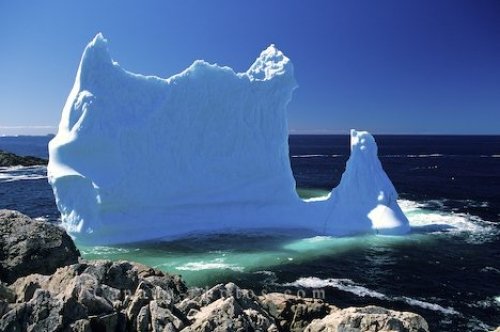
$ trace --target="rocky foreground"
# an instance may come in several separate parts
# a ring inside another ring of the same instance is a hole
[[[36,157],[28,156],[24,157],[8,152],[0,150],[0,167],[21,166],[30,166],[47,165],[48,160]]]
[[[0,331],[177,331],[189,332],[193,331],[322,331],[326,332],[391,331],[424,332],[429,330],[426,320],[415,313],[394,311],[375,306],[341,309],[317,299],[305,299],[277,293],[258,296],[231,283],[217,285],[208,290],[188,288],[179,276],[170,274],[139,264],[130,262],[90,261],[84,260],[67,234],[55,225],[34,221],[18,212],[5,210],[0,211]]]

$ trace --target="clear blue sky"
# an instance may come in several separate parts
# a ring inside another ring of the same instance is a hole
[[[100,31],[110,42],[111,56],[129,71],[166,77],[181,71],[197,58],[233,67],[236,71],[245,71],[261,50],[274,42],[293,62],[299,86],[289,107],[289,123],[293,132],[319,132],[345,133],[350,128],[366,129],[376,133],[500,134],[500,0],[467,1],[455,0],[278,1],[273,0],[149,1],[0,1],[0,134],[32,134],[55,132],[62,107],[71,88],[83,48]]]

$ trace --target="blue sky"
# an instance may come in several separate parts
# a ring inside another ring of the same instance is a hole
[[[413,1],[390,0],[300,1],[248,1],[222,0],[200,1],[183,0],[175,1],[14,1],[0,0],[0,134],[37,134],[55,132],[63,105],[72,85],[82,51],[97,32],[102,32],[110,42],[110,53],[128,71],[167,77],[181,71],[197,58],[233,67],[237,71],[245,71],[262,49],[274,42],[292,61],[299,86],[289,107],[289,122],[292,133],[347,133],[349,128],[365,129],[375,133],[500,134],[500,1],[423,0]]]

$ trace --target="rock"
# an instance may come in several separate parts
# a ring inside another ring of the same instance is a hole
[[[51,275],[32,274],[18,279],[9,286],[0,284],[0,293],[2,297],[0,308],[2,315],[0,322],[0,331],[24,331],[34,328],[63,331],[141,331],[157,330],[172,329],[177,330],[184,327],[186,320],[173,304],[184,296],[179,290],[187,288],[180,279],[159,271],[143,274],[144,266],[128,262],[92,261],[81,260],[79,263],[59,268]]]
[[[317,332],[340,331],[358,332],[371,331],[387,331],[410,332],[428,332],[429,328],[427,322],[419,315],[408,312],[401,312],[390,310],[376,306],[366,306],[368,307],[356,308],[353,307],[341,310],[334,311],[322,319],[317,319],[305,328],[304,332]]]
[[[5,332],[10,331],[62,331],[63,319],[61,314],[63,305],[62,301],[53,297],[48,291],[39,289],[34,292],[33,298],[30,301],[14,306],[13,309],[4,314],[0,320],[0,330]]]
[[[0,167],[21,166],[30,166],[43,165],[47,165],[48,160],[40,158],[29,156],[24,157],[11,153],[0,150]]]
[[[16,211],[6,210],[0,210],[0,280],[4,282],[10,283],[14,282],[17,278],[34,273],[47,274],[51,274],[59,267],[77,263],[80,255],[73,242],[63,229],[53,224],[43,222],[35,221],[24,215]]]
[[[0,283],[0,300],[4,300],[8,302],[12,302],[15,301],[15,296],[16,298],[14,291],[10,289],[7,285],[1,282]]]
[[[164,307],[157,302],[159,301],[154,300],[149,303],[149,307],[151,316],[152,331],[163,331],[167,328],[172,329],[172,325],[175,329],[176,332],[180,330],[185,326],[182,320],[174,315],[168,308]]]
[[[271,293],[260,297],[263,308],[269,312],[274,317],[275,317],[281,328],[287,331],[302,331],[312,320],[324,317],[333,311],[338,310],[338,308],[328,304],[319,299],[310,299],[300,298],[279,293]]]
[[[90,318],[90,326],[92,331],[114,332],[115,331],[123,331],[125,327],[125,319],[124,315],[120,313],[115,312],[108,314],[104,315],[92,316]]]
[[[82,320],[78,320],[73,323],[68,327],[65,330],[65,332],[92,332],[90,321],[87,319],[80,319]]]
[[[137,330],[137,331],[141,332],[145,332],[150,330],[151,322],[151,315],[150,310],[148,305],[144,305],[140,310],[137,316],[136,322]]]
[[[183,332],[206,331],[269,331],[276,330],[276,326],[275,319],[263,309],[257,297],[250,291],[241,289],[231,282],[225,285],[220,284],[193,299],[199,305],[200,309],[192,314],[192,324],[181,331]]]
[[[42,285],[46,285],[50,277],[38,274],[33,274],[19,279],[11,285],[11,291],[13,292],[15,299],[18,303],[26,302],[32,299],[36,290],[42,288]]]
[[[178,310],[183,314],[189,318],[189,316],[192,316],[192,313],[197,312],[200,310],[200,304],[196,301],[195,301],[190,298],[187,298],[182,301],[176,305],[177,310]]]

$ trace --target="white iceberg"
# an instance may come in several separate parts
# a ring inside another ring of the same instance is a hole
[[[64,227],[81,243],[110,244],[184,235],[195,232],[231,232],[254,229],[306,229],[319,234],[338,235],[372,232],[402,234],[409,230],[408,221],[397,204],[397,193],[380,164],[374,139],[368,132],[352,132],[352,153],[341,182],[328,199],[305,202],[298,197],[289,159],[286,107],[296,86],[292,62],[272,45],[265,49],[245,73],[236,73],[230,68],[197,61],[184,71],[167,79],[133,74],[122,69],[109,55],[106,40],[99,33],[84,51],[73,88],[64,107],[58,132],[49,145],[48,179],[53,189]]]

